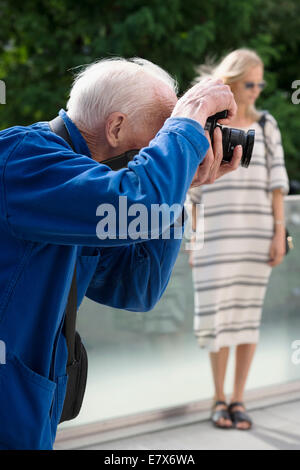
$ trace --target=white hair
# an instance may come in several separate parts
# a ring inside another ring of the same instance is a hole
[[[83,125],[86,129],[93,130],[103,123],[112,112],[118,111],[127,115],[132,122],[137,115],[140,120],[146,118],[147,111],[151,111],[160,99],[159,84],[164,84],[163,89],[167,85],[176,95],[178,89],[177,82],[163,69],[147,60],[139,58],[126,59],[122,58],[110,58],[100,60],[87,66],[75,77],[67,104],[67,110],[70,117],[77,123]]]

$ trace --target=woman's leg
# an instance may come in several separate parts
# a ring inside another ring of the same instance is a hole
[[[243,402],[243,399],[246,382],[255,351],[256,347],[256,344],[241,344],[236,346],[235,365],[235,372],[234,387],[233,394],[231,399],[231,403],[236,402]],[[249,427],[249,423],[245,422],[237,423],[237,427],[245,429]],[[233,407],[232,411],[237,410],[244,411],[243,407]]]
[[[215,391],[214,401],[227,401],[224,392],[224,384],[227,365],[229,354],[229,347],[222,347],[217,353],[211,352],[210,354],[210,358],[212,369],[213,377],[214,381]],[[224,426],[231,426],[232,424],[231,420],[225,419],[221,417],[217,424]],[[225,405],[218,405],[214,408],[216,411],[222,409],[226,409]]]

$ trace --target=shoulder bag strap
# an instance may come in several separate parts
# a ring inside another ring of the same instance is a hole
[[[74,147],[69,133],[61,116],[57,116],[57,117],[50,121],[49,120],[49,125],[52,131],[53,132],[64,139],[70,146],[75,152]]]
[[[73,364],[75,360],[75,337],[76,327],[77,305],[77,293],[76,270],[76,264],[75,264],[72,281],[68,297],[65,319],[64,324],[64,332],[66,339],[68,351],[68,360],[67,365]],[[74,151],[73,143],[70,136],[67,130],[63,120],[59,115],[51,121],[49,121],[49,125],[52,131],[67,141],[67,142]]]

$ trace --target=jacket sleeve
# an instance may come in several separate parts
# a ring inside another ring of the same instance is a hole
[[[106,165],[99,163],[88,157],[71,151],[68,146],[63,144],[61,139],[53,133],[45,131],[28,131],[19,144],[9,156],[3,173],[4,181],[4,196],[5,220],[13,235],[22,239],[55,244],[97,246],[103,247],[132,244],[138,242],[124,234],[124,224],[120,224],[119,196],[126,197],[128,207],[137,203],[143,204],[149,212],[152,204],[183,205],[185,197],[198,165],[202,162],[209,145],[202,128],[196,121],[182,118],[170,118],[153,140],[123,170],[113,171]],[[107,204],[114,208],[115,212],[114,236],[100,239],[96,232],[99,221],[98,205]],[[151,226],[149,228],[146,238],[151,238]],[[160,232],[167,228],[161,225]]]
[[[166,240],[160,239],[137,243],[133,245],[125,247],[112,247],[100,249],[100,259],[94,275],[86,292],[86,296],[95,302],[116,308],[139,312],[143,312],[151,310],[160,299],[166,288],[168,283],[180,249],[181,239],[172,238],[172,233],[171,238]]]

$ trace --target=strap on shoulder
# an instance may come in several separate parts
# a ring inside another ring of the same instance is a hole
[[[265,130],[265,124],[267,120],[268,110],[264,110],[259,120],[258,119],[258,123],[262,128],[263,136],[264,140],[264,144],[266,149],[266,160],[268,171],[269,173],[270,171],[270,150],[269,148],[267,136]]]
[[[265,110],[262,113],[262,114],[259,120],[258,119],[258,123],[262,128],[264,132],[265,122],[266,124],[266,119],[268,112],[269,111]]]
[[[49,125],[52,131],[53,132],[62,138],[69,144],[71,148],[75,151],[74,148],[70,135],[61,116],[57,116],[57,117],[50,121],[49,120]]]
[[[77,305],[77,294],[76,271],[76,263],[75,265],[72,281],[69,293],[67,304],[65,317],[64,324],[64,333],[66,338],[68,353],[68,360],[67,364],[69,365],[73,363],[75,359],[75,335],[76,327]],[[58,116],[49,122],[50,129],[56,134],[65,140],[70,146],[74,150],[73,144],[71,138],[62,118]]]
[[[76,263],[75,266],[72,281],[69,293],[66,310],[64,324],[64,333],[66,338],[68,353],[68,359],[67,366],[73,363],[75,359],[75,337],[76,327],[77,305],[77,293],[76,270]]]

